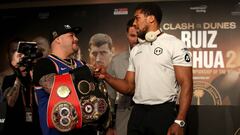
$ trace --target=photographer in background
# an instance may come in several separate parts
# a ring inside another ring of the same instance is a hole
[[[4,98],[3,100],[6,100],[7,104],[7,113],[4,125],[3,134],[4,135],[12,135],[18,132],[18,134],[28,134],[41,135],[41,133],[38,116],[37,107],[30,74],[31,70],[26,70],[25,66],[19,64],[23,58],[23,54],[22,54],[17,51],[18,47],[19,39],[14,39],[16,40],[11,41],[9,45],[8,46],[8,55],[9,63],[13,71],[13,74],[4,77],[2,87]]]

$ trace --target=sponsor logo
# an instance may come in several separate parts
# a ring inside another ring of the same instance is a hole
[[[128,13],[128,8],[118,8],[114,9],[114,10],[113,14],[116,15],[127,15]]]
[[[186,62],[190,62],[191,60],[190,56],[187,52],[184,57],[184,58]]]
[[[162,48],[158,47],[154,49],[154,53],[155,55],[159,55],[162,54],[163,50]]]
[[[3,119],[0,119],[0,123],[4,123],[5,122],[5,118],[1,118]]]
[[[190,7],[190,10],[192,10],[196,12],[197,13],[206,13],[206,10],[208,6],[206,5],[199,5],[201,6]]]
[[[62,70],[66,70],[66,68],[61,68],[63,67],[59,68]]]

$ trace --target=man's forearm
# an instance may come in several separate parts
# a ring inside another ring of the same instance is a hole
[[[6,98],[7,102],[10,107],[14,107],[15,104],[18,98],[20,89],[20,84],[16,84],[15,82],[14,86],[7,88],[4,93],[4,97]]]
[[[187,113],[191,104],[193,89],[192,91],[192,86],[183,87],[185,86],[183,86],[180,94],[179,103],[179,112],[176,119],[185,120],[186,118]]]
[[[131,85],[127,80],[121,79],[116,78],[108,74],[105,76],[105,81],[113,88],[119,92],[123,94],[127,94],[132,95],[134,92],[134,86]]]

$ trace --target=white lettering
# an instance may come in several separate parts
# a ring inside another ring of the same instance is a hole
[[[216,40],[217,32],[216,30],[211,30],[209,31],[181,31],[181,40],[186,44],[187,48],[217,48],[217,44],[214,44],[215,38]]]
[[[194,51],[192,52],[193,60],[193,68],[223,68],[225,67],[223,57],[222,51]]]

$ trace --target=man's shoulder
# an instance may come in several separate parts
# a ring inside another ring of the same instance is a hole
[[[177,37],[171,34],[167,33],[164,32],[161,37],[160,35],[159,38],[159,39],[172,40],[170,41],[175,40],[179,40]]]
[[[48,63],[52,61],[48,58],[42,58],[38,60],[37,60],[36,64]]]
[[[52,66],[55,67],[54,64],[50,59],[46,58],[42,58],[38,60],[37,61],[34,65],[34,69],[33,67],[34,70],[38,69],[39,70],[43,70],[44,69]]]
[[[158,42],[166,44],[165,43],[167,44],[176,45],[184,45],[184,42],[177,37],[171,34],[165,33],[163,33],[161,37],[160,35],[157,41]]]
[[[7,88],[12,85],[12,84],[15,80],[16,78],[16,74],[15,73],[8,75],[4,76],[2,82],[2,86],[1,87],[3,91]]]

